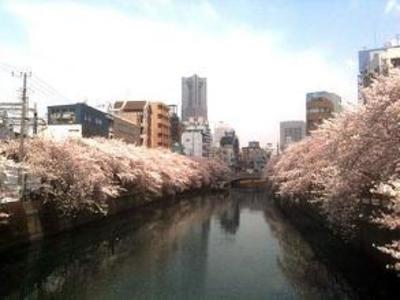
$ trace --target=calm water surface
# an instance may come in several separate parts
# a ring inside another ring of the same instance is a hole
[[[325,238],[313,227],[306,236],[290,225],[273,204],[264,194],[256,192],[233,191],[226,195],[200,196],[167,205],[156,205],[142,209],[138,212],[123,215],[105,224],[90,226],[79,231],[48,240],[16,252],[2,254],[0,260],[0,297],[15,299],[345,299],[390,298],[396,291],[367,267],[365,263],[345,252],[337,242]]]

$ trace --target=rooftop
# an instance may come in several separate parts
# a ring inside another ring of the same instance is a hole
[[[147,101],[116,101],[114,104],[113,108],[122,110],[126,112],[132,111],[142,111],[146,105],[147,103]]]

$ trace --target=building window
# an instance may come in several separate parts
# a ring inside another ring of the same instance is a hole
[[[50,111],[49,116],[49,120],[50,124],[72,124],[76,123],[75,109],[71,108],[64,108],[62,109],[55,109]]]

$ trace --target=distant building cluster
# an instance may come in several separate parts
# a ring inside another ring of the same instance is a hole
[[[306,136],[311,134],[316,129],[326,120],[334,117],[338,113],[342,112],[342,100],[340,96],[334,93],[325,91],[314,91],[306,94],[306,111],[305,120],[284,121],[280,122],[280,143],[279,150],[283,151],[291,144],[301,140]],[[362,94],[362,89],[369,86],[378,75],[388,75],[391,69],[396,68],[400,68],[400,40],[399,37],[397,39],[387,43],[382,48],[365,49],[358,52],[359,69],[358,82],[358,99],[360,104],[366,104]]]
[[[141,101],[116,101],[113,105],[109,112],[104,112],[82,103],[52,106],[48,106],[48,127],[45,134],[52,137],[60,139],[70,137],[101,137],[115,139],[120,139],[128,143],[153,148],[161,147],[166,148],[171,148],[171,127],[169,111],[169,107],[161,102]]]
[[[324,91],[315,91],[307,93],[305,99],[305,118],[301,120],[288,120],[280,122],[279,142],[275,146],[269,142],[263,149],[258,141],[249,142],[248,146],[240,148],[239,138],[233,127],[224,122],[217,123],[211,132],[208,117],[207,90],[207,78],[195,74],[189,77],[181,77],[181,115],[178,114],[178,106],[166,104],[160,101],[144,100],[122,100],[112,103],[107,112],[102,111],[83,103],[49,106],[46,122],[38,118],[35,109],[26,108],[28,125],[32,127],[31,131],[23,134],[37,134],[37,129],[40,124],[46,128],[43,134],[60,139],[71,137],[101,137],[113,139],[119,139],[131,144],[152,148],[166,148],[179,153],[195,157],[212,157],[222,161],[233,170],[240,171],[258,172],[262,170],[270,156],[285,150],[288,146],[301,140],[318,128],[324,121],[334,117],[342,111],[342,100],[340,96],[332,92]],[[369,86],[377,75],[387,75],[391,69],[400,67],[400,44],[398,40],[387,44],[383,48],[367,49],[359,51],[359,68],[358,83],[360,103],[365,103],[361,92],[362,88]],[[16,138],[20,134],[18,128],[21,124],[21,103],[0,103],[0,139]]]
[[[312,131],[318,128],[324,121],[333,117],[338,113],[342,111],[342,99],[337,94],[325,91],[318,91],[314,92],[306,93],[306,99],[305,103],[306,109],[305,121],[299,120],[284,121],[280,122],[280,150],[283,151],[291,144],[302,140],[306,135],[310,135]]]

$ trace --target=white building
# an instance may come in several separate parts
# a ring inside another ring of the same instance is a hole
[[[306,125],[304,121],[284,121],[280,123],[280,146],[281,150],[287,149],[285,148],[292,143],[302,140],[305,136],[306,130]]]
[[[363,102],[362,96],[360,92],[363,87],[367,87],[371,82],[374,76],[383,74],[383,75],[387,74],[390,69],[400,67],[400,47],[399,40],[393,40],[393,41],[386,43],[384,47],[380,48],[371,49],[363,50],[359,51],[358,55],[359,61],[359,101]]]
[[[193,118],[189,118],[189,121],[183,123],[184,127],[184,131],[182,133],[181,140],[184,154],[189,156],[202,157],[209,157],[210,152],[211,140],[211,135],[208,123],[202,118],[195,119]]]
[[[228,124],[224,122],[220,121],[215,125],[214,130],[212,142],[212,146],[217,148],[220,147],[220,142],[222,137],[224,137],[226,133],[234,131],[233,130],[233,128]]]
[[[69,138],[82,138],[82,125],[80,124],[68,124],[66,125],[48,125],[46,129],[41,133],[41,137],[42,136],[53,139],[60,140],[65,140]]]

